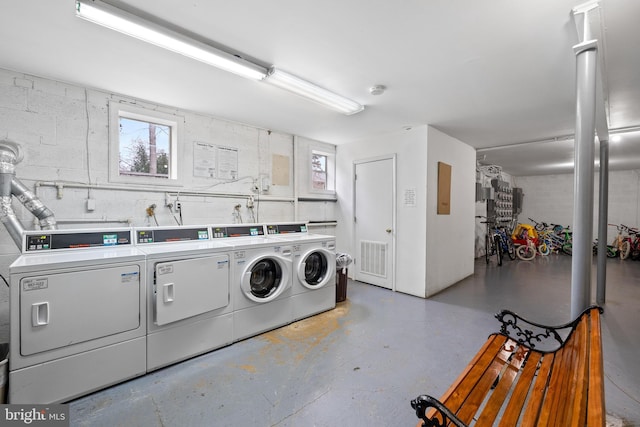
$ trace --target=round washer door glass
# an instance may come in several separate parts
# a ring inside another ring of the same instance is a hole
[[[277,261],[268,258],[258,261],[251,269],[251,273],[249,281],[250,292],[256,297],[261,298],[267,298],[276,292],[282,281],[282,270]]]
[[[328,265],[326,257],[321,252],[313,252],[307,256],[305,260],[305,264],[304,273],[305,281],[308,285],[313,286],[321,285],[327,274],[328,270]]]

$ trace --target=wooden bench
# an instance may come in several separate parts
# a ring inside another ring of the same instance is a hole
[[[528,321],[507,309],[495,315],[502,325],[499,333],[492,334],[467,367],[440,400],[423,394],[410,402],[420,420],[418,426],[440,427],[447,426],[502,426],[506,427],[523,426],[605,426],[605,414],[600,316],[602,312],[601,307],[593,306],[586,310],[574,321],[564,325],[546,326]]]

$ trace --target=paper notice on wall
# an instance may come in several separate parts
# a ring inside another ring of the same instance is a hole
[[[216,178],[216,166],[217,148],[215,145],[202,142],[194,142],[194,154],[193,177],[199,177]]]
[[[288,186],[290,181],[289,176],[289,156],[277,155],[274,154],[272,157],[272,183],[275,185]]]
[[[238,149],[236,148],[218,146],[217,154],[218,158],[217,169],[219,179],[232,180],[236,180],[238,177]]]
[[[415,188],[409,188],[404,190],[404,206],[407,207],[416,207],[416,197],[417,197]]]

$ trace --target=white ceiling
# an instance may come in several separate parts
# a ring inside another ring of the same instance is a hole
[[[399,130],[407,126],[430,124],[478,149],[548,139],[573,133],[575,122],[575,58],[572,48],[578,40],[570,12],[580,0],[483,0],[329,0],[310,2],[295,0],[258,1],[198,0],[109,0],[112,4],[138,12],[199,39],[265,65],[273,65],[365,104],[366,111],[347,117],[265,83],[247,80],[76,18],[74,0],[18,0],[0,5],[0,67],[109,91],[270,129],[339,144]],[[640,24],[640,0],[602,0],[605,34],[606,85],[611,129],[640,126]],[[478,154],[485,162],[501,164],[506,171],[517,175],[543,173],[556,157],[566,158],[566,143],[536,143],[503,150],[489,150]],[[387,85],[388,91],[380,96],[369,95],[368,88],[377,84]],[[640,168],[640,136],[634,139],[637,161],[627,167]],[[541,166],[519,171],[522,164]],[[612,143],[612,169],[615,155]]]

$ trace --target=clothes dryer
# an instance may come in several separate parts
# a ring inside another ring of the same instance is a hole
[[[279,224],[266,224],[267,236],[285,241],[291,245],[293,256],[292,281],[292,295],[291,300],[293,312],[293,320],[298,320],[325,311],[335,308],[336,302],[336,285],[335,281],[336,269],[335,236],[308,233],[307,223],[277,223]]]
[[[10,321],[9,402],[19,404],[47,404],[65,401],[145,373],[146,361],[145,256],[133,246],[131,229],[88,230],[90,229],[24,232],[22,254],[10,266]]]
[[[292,321],[292,309],[290,304],[292,255],[290,247],[284,242],[266,238],[263,224],[237,224],[229,225],[212,226],[213,240],[220,239],[231,243],[234,247],[232,261],[232,283],[234,340],[238,341],[287,324]]]
[[[230,246],[218,240],[212,240],[209,226],[187,226],[183,227],[147,227],[135,229],[137,248],[146,254],[147,261],[147,372],[229,344],[233,342],[233,309],[230,285]]]

